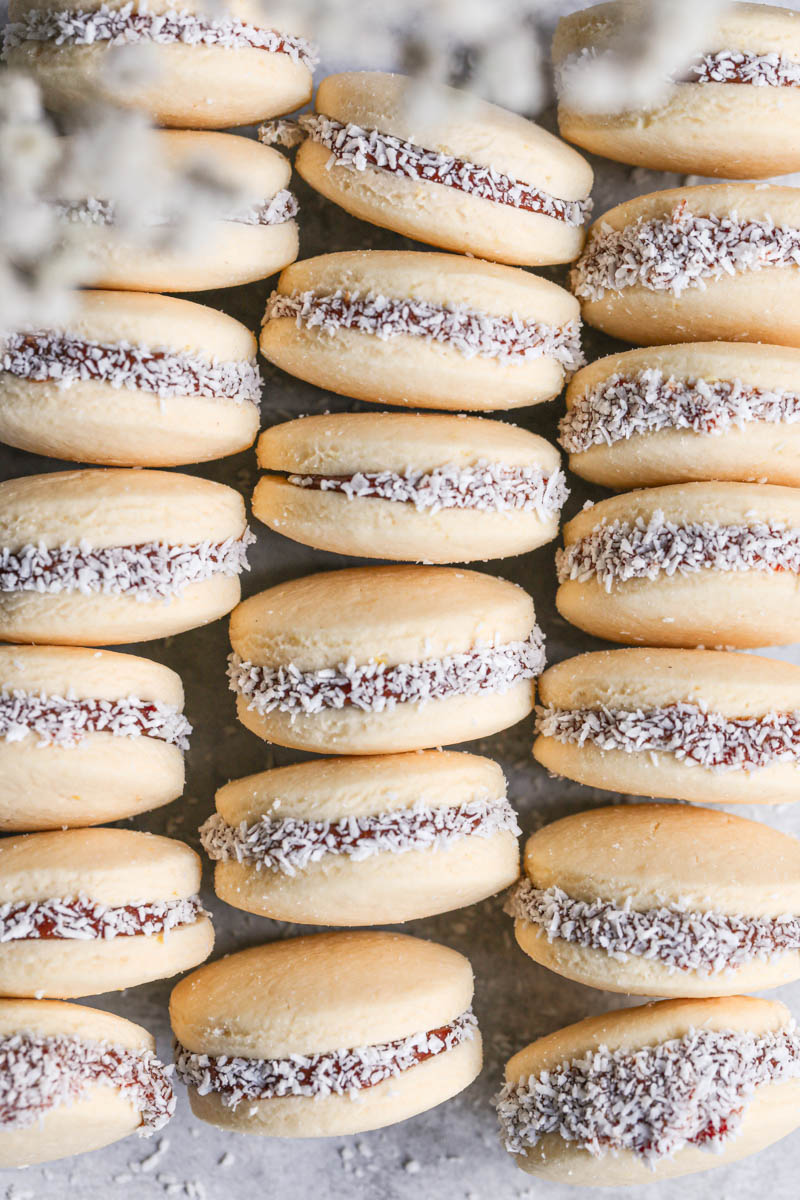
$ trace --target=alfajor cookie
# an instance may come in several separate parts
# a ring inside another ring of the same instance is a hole
[[[64,644],[119,644],[168,636],[210,622],[230,611],[240,598],[239,574],[246,568],[246,548],[254,539],[247,528],[241,495],[227,486],[178,473],[106,469],[64,472],[13,479],[0,484],[0,641]]]
[[[287,939],[240,952],[195,971],[173,989],[169,1015],[176,1040],[177,1077],[188,1087],[191,1106],[196,1117],[227,1130],[277,1137],[339,1136],[387,1126],[432,1108],[460,1092],[473,1081],[481,1069],[481,1040],[472,1011],[473,979],[469,961],[449,948],[399,934],[361,931]]]
[[[246,600],[232,614],[230,628],[232,650],[228,673],[240,722],[263,739],[292,748],[347,755],[380,754],[429,748],[482,737],[510,726],[528,715],[533,708],[534,680],[544,667],[543,641],[530,596],[515,584],[480,573],[443,567],[391,566],[349,569],[318,574],[281,584]]]
[[[593,177],[590,166],[576,151],[528,120],[456,90],[427,83],[423,102],[419,100],[417,81],[405,76],[375,72],[355,72],[329,76],[320,83],[315,102],[316,112],[300,117],[296,137],[302,140],[296,159],[296,170],[314,188],[358,218],[438,247],[495,261],[521,265],[562,263],[574,259],[582,247]],[[262,127],[261,138],[269,143],[285,137],[283,124]]]
[[[183,688],[179,675],[161,664],[132,655],[74,647],[34,646],[0,646],[0,832],[7,833],[90,825],[122,819],[165,804],[181,795],[184,783],[183,751],[187,749],[192,728],[183,711]]]
[[[800,667],[780,660],[725,651],[636,648],[583,654],[550,667],[540,679],[534,757],[554,774],[611,791],[698,802],[784,804],[798,799],[800,756]]]
[[[230,782],[216,793],[216,811],[201,827],[201,842],[215,863],[215,890],[220,898],[240,909],[284,921],[338,926],[395,923],[429,916],[478,902],[512,884],[519,874],[518,827],[500,767],[489,759],[467,754],[431,751],[412,754],[315,761],[275,769]]]
[[[682,61],[645,108],[598,111],[599,100],[592,94],[590,110],[582,97],[580,72],[595,60],[625,72],[626,32],[632,12],[624,0],[615,0],[570,15],[560,20],[552,47],[560,95],[558,115],[560,132],[567,140],[604,157],[657,170],[733,178],[759,178],[794,172],[800,168],[800,156],[794,131],[800,116],[800,24],[797,12],[764,4],[730,3],[716,9],[701,52],[688,61]]]
[[[568,494],[558,452],[546,440],[513,425],[480,419],[430,414],[347,413],[311,416],[274,426],[263,433],[258,444],[258,463],[265,471],[253,494],[253,514],[271,528],[294,540],[321,549],[364,557],[446,563],[502,558],[530,551],[557,536],[560,510]]]
[[[212,925],[199,897],[201,866],[199,856],[181,842],[131,830],[100,828],[37,833],[0,840],[0,996],[77,998],[129,987],[178,974],[201,963],[211,952],[214,939]]]
[[[12,0],[4,43],[8,65],[32,72],[42,89],[49,109],[68,109],[91,98],[144,110],[158,123],[173,127],[214,129],[247,124],[299,108],[310,100],[316,52],[307,40],[296,32],[274,27],[263,7],[248,0],[229,0],[222,9],[195,0],[140,2],[105,0],[85,6],[57,0]],[[139,46],[147,69],[132,79],[129,71],[119,75],[120,47]]]
[[[526,842],[523,877],[510,896],[505,910],[515,918],[515,936],[522,950],[540,964],[565,977],[607,991],[649,996],[692,997],[728,995],[778,986],[800,977],[800,842],[765,825],[708,809],[691,809],[678,805],[634,805],[600,809],[572,815],[542,828]]]
[[[166,1126],[176,1107],[167,1069],[155,1055],[155,1040],[145,1029],[117,1015],[88,1007],[51,1000],[0,999],[0,1166],[8,1168],[55,1160],[97,1149],[134,1133],[147,1137]]]
[[[86,291],[76,294],[70,315],[56,325],[10,334],[0,347],[0,441],[33,453],[77,461],[122,466],[168,466],[205,461],[241,451],[251,445],[257,433],[262,382],[256,359],[256,341],[244,326],[221,312],[188,301],[142,293]]]
[[[788,1009],[778,1002],[737,996],[728,998],[668,1000],[591,1017],[533,1042],[507,1062],[504,1086],[496,1100],[503,1142],[522,1170],[552,1181],[587,1187],[643,1185],[731,1163],[767,1147],[793,1130],[800,1119],[800,1038]]]
[[[205,202],[204,217],[194,236],[183,229],[184,211],[160,211],[158,197],[142,215],[144,225],[159,227],[159,238],[151,239],[118,229],[116,204],[109,197],[77,194],[56,197],[55,213],[83,258],[85,283],[94,287],[152,292],[193,292],[239,285],[266,278],[295,260],[298,250],[297,201],[288,188],[292,169],[283,155],[248,138],[223,133],[167,130],[152,134],[167,172],[214,177]]]
[[[800,494],[796,488],[742,483],[719,482],[674,485],[625,493],[586,508],[564,526],[564,549],[557,552],[559,586],[556,601],[561,616],[585,631],[612,641],[683,647],[755,647],[797,642],[800,623],[797,582],[800,571]]]
[[[584,320],[612,336],[641,345],[714,340],[761,342],[800,347],[800,198],[797,188],[748,183],[734,183],[672,189],[634,198],[610,210],[591,227],[584,251],[571,273],[571,287],[580,301]]]
[[[634,350],[600,359],[577,373],[566,391],[567,412],[560,424],[560,444],[569,454],[570,469],[587,480],[617,489],[714,479],[800,486],[800,350],[788,347],[720,342],[703,342]]]
[[[371,402],[436,409],[482,411],[516,408],[552,399],[561,390],[566,376],[584,363],[580,342],[580,309],[574,297],[557,285],[525,271],[455,255],[401,251],[353,251],[319,256],[293,264],[283,272],[267,305],[260,341],[263,356],[287,372],[328,390]]]

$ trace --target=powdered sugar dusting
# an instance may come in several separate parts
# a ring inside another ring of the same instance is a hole
[[[287,481],[295,486],[342,493],[349,499],[376,498],[393,502],[413,504],[417,511],[435,513],[443,509],[468,509],[496,512],[535,512],[543,520],[559,513],[569,494],[564,474],[559,468],[546,476],[538,467],[511,467],[481,459],[470,467],[460,467],[450,464],[427,472],[408,470],[402,475],[391,471],[361,472],[346,477],[289,475]]]
[[[255,48],[286,55],[312,72],[318,61],[315,48],[303,38],[253,26],[236,19],[217,20],[179,9],[170,9],[163,13],[149,12],[145,4],[129,3],[114,9],[104,3],[94,10],[32,10],[6,27],[3,52],[28,42],[51,43],[57,46],[88,46],[103,42],[113,46],[140,43],[201,45],[228,48]]]
[[[123,340],[113,343],[102,343],[52,331],[13,334],[6,339],[0,357],[0,370],[20,378],[39,382],[52,381],[65,390],[79,383],[101,381],[116,389],[143,390],[162,397],[199,395],[259,405],[262,380],[256,360],[222,361],[164,347],[151,348]]]
[[[504,1086],[496,1101],[505,1146],[511,1153],[524,1155],[546,1134],[557,1134],[597,1158],[623,1150],[631,1151],[651,1165],[691,1145],[718,1152],[737,1133],[747,1104],[760,1085],[783,1082],[800,1076],[800,1038],[793,1027],[760,1035],[739,1031],[694,1030],[685,1036],[634,1051],[600,1049],[558,1067]]]
[[[162,543],[147,543],[137,546],[93,548],[87,540],[50,549],[42,545],[29,545],[16,552],[0,546],[0,592],[37,592],[41,594],[59,594],[65,592],[111,595],[131,594],[137,600],[167,599],[179,595],[191,584],[202,582],[217,575],[234,576],[249,568],[246,556],[247,547],[257,539],[247,528],[242,536],[217,543],[208,541],[195,545],[169,545]]]
[[[176,1072],[181,1081],[204,1095],[214,1092],[219,1094],[223,1105],[234,1110],[245,1100],[261,1100],[292,1096],[320,1098],[334,1095],[356,1097],[360,1091],[396,1077],[420,1062],[445,1052],[474,1037],[478,1023],[469,1009],[448,1025],[434,1031],[418,1033],[394,1042],[308,1055],[295,1054],[286,1059],[266,1060],[227,1056],[214,1057],[192,1053],[178,1043],[176,1047]]]
[[[265,814],[249,826],[246,821],[231,827],[219,813],[211,815],[200,829],[202,845],[212,860],[237,862],[254,868],[292,876],[330,854],[343,855],[354,861],[361,861],[377,854],[429,850],[445,850],[454,842],[469,836],[490,838],[501,832],[521,833],[515,812],[505,797],[481,797],[450,807],[432,807],[421,798],[413,807],[365,816],[348,815],[337,821],[305,820],[292,817],[274,820]]]
[[[771,220],[739,220],[735,212],[722,216],[700,216],[692,213],[689,199],[678,204],[668,218],[648,220],[641,219],[618,230],[601,223],[593,229],[586,246],[571,275],[572,290],[582,300],[600,300],[609,292],[619,293],[630,287],[640,286],[652,291],[668,291],[677,296],[689,288],[705,287],[706,282],[771,267],[783,268],[800,266],[800,229],[775,225]]]
[[[662,511],[657,509],[648,520],[602,522],[587,536],[558,551],[556,557],[559,582],[574,580],[584,582],[596,577],[607,591],[632,579],[656,580],[659,575],[688,575],[707,570],[727,572],[766,571],[787,571],[800,574],[800,529],[757,522],[750,525],[724,525],[710,522],[679,524],[666,520]]]
[[[747,84],[759,87],[767,86],[778,87],[788,86],[795,87],[800,86],[800,63],[791,60],[776,52],[757,54],[731,50],[723,50],[703,57],[688,68],[687,75],[692,82],[703,83],[726,83]]]
[[[440,306],[422,299],[397,299],[374,293],[346,292],[340,289],[330,294],[311,292],[285,294],[275,291],[268,301],[264,321],[291,318],[299,328],[319,329],[333,337],[341,329],[353,329],[387,341],[400,335],[423,338],[430,343],[449,346],[469,359],[478,356],[501,359],[506,366],[544,357],[554,358],[570,373],[585,363],[580,343],[580,322],[576,320],[559,327],[523,320],[516,314],[501,317],[460,306]]]
[[[192,924],[208,914],[198,896],[156,902],[141,901],[119,906],[101,904],[85,894],[72,898],[56,898],[47,900],[0,903],[0,944],[24,940],[55,939],[77,940],[110,939],[135,936],[163,936],[176,928]]]
[[[263,715],[276,711],[297,715],[312,715],[327,709],[357,708],[363,711],[391,711],[399,703],[423,705],[431,701],[458,695],[473,695],[484,692],[504,693],[519,682],[535,679],[545,666],[543,636],[536,626],[528,640],[476,648],[465,653],[393,666],[374,661],[359,665],[351,660],[336,667],[304,672],[291,663],[277,668],[258,666],[233,654],[229,657],[228,674],[231,690],[244,698],[248,709]]]
[[[141,1111],[142,1123],[137,1131],[140,1136],[148,1137],[165,1126],[175,1110],[175,1098],[168,1078],[171,1068],[165,1068],[152,1051],[127,1049],[107,1043],[65,1036],[44,1037],[22,1032],[0,1039],[0,1128],[11,1129],[29,1128],[53,1109],[80,1101],[91,1086],[102,1085],[119,1090]]]
[[[800,764],[800,712],[770,712],[758,717],[731,718],[690,703],[681,702],[651,709],[613,709],[605,706],[575,710],[537,707],[536,729],[541,736],[554,738],[562,743],[582,746],[589,743],[604,751],[673,755],[678,761],[693,763],[718,772],[728,770],[756,770],[778,763]]]
[[[627,962],[631,957],[657,961],[667,967],[670,973],[678,971],[715,975],[758,961],[770,962],[787,953],[800,951],[800,916],[755,917],[691,910],[686,905],[674,904],[643,911],[634,910],[629,899],[622,905],[600,898],[590,901],[574,899],[558,887],[537,888],[528,880],[523,880],[514,888],[504,909],[510,916],[541,927],[550,943],[559,940],[605,954],[614,961]]]
[[[38,736],[38,746],[75,747],[91,733],[105,732],[117,737],[150,737],[175,745],[182,750],[188,750],[192,727],[181,710],[173,706],[132,696],[115,699],[79,699],[73,695],[59,696],[28,692],[18,689],[3,689],[0,693],[0,739],[10,742],[22,741],[30,732]]]
[[[734,428],[740,429],[749,423],[792,424],[800,422],[800,392],[756,387],[740,381],[666,376],[658,368],[650,368],[630,376],[616,372],[577,396],[559,426],[559,442],[568,453],[581,453],[596,445],[610,445],[636,437],[667,430],[684,430],[703,435],[720,435]]]

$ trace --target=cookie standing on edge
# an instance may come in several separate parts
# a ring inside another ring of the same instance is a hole
[[[522,950],[537,962],[567,978],[602,990],[643,996],[690,997],[730,995],[778,986],[800,978],[800,842],[767,826],[717,811],[672,805],[626,805],[570,815],[538,830],[525,847],[523,880],[516,887],[505,910],[515,918],[515,935]]]
[[[197,854],[180,841],[131,830],[101,828],[39,833],[0,840],[0,996],[70,998],[119,990],[175,975],[203,962],[213,949],[213,927],[199,897],[202,865]]]
[[[543,439],[511,424],[472,418],[426,414],[349,413],[306,417],[271,427],[262,434],[258,444],[258,463],[266,471],[255,488],[252,505],[254,515],[274,530],[306,545],[339,553],[386,559],[446,563],[502,558],[530,551],[558,536],[560,510],[568,494],[558,452]]]
[[[583,320],[612,336],[641,345],[717,340],[761,342],[800,347],[800,195],[796,187],[735,183],[671,189],[634,198],[610,210],[592,225],[584,251],[571,273],[571,288],[581,302]]]
[[[566,376],[584,363],[580,342],[580,310],[577,301],[564,289],[529,272],[456,255],[402,251],[348,251],[302,260],[283,271],[267,305],[260,341],[262,354],[271,362],[295,376],[348,397],[394,405],[450,410],[485,411],[510,409],[550,400],[560,392]]]
[[[184,474],[160,471],[110,469],[63,472],[18,478],[0,483],[0,641],[108,645],[165,637],[213,621],[230,611],[240,598],[239,574],[247,567],[246,550],[253,538],[246,526],[243,498],[233,488]]]
[[[715,479],[800,486],[800,350],[781,346],[714,342],[637,349],[597,360],[574,375],[566,393],[567,412],[560,425],[560,443],[569,454],[569,469],[591,482],[620,489]]]
[[[510,886],[520,873],[516,815],[506,796],[506,782],[497,763],[471,754],[434,751],[400,755],[314,761],[272,770],[230,782],[216,793],[217,811],[201,827],[201,843],[215,863],[215,890],[220,898],[235,907],[279,920],[336,926],[393,923],[420,918],[473,904]]]
[[[376,72],[354,72],[328,76],[320,84],[315,100],[316,112],[300,118],[303,141],[296,158],[296,170],[314,188],[358,218],[441,248],[519,266],[571,262],[582,247],[593,177],[591,167],[576,151],[525,118],[457,90],[428,83],[421,102],[418,82],[406,76]],[[269,125],[261,132],[265,140],[274,140]]]
[[[504,1143],[524,1171],[552,1181],[582,1186],[644,1185],[725,1165],[769,1146],[796,1128],[800,1119],[800,1037],[785,1006],[777,1002],[738,996],[729,998],[668,1000],[588,1018],[536,1041],[515,1055],[506,1066],[506,1084],[496,1101]]]
[[[552,773],[613,792],[703,803],[783,804],[800,799],[800,669],[797,665],[756,655],[741,655],[723,651],[637,648],[583,654],[552,666],[540,677],[534,757]]]
[[[612,159],[656,170],[733,178],[758,178],[792,173],[800,169],[800,152],[795,134],[800,116],[800,19],[797,12],[764,4],[730,3],[721,7],[701,53],[688,63],[684,55],[672,80],[666,82],[649,109],[602,113],[583,110],[574,92],[587,59],[613,57],[625,43],[625,27],[630,19],[630,7],[623,2],[600,4],[569,15],[559,22],[553,45],[554,66],[560,82],[559,127],[562,136],[585,149]],[[619,70],[625,72],[624,59],[618,60]]]
[[[316,55],[314,48],[296,32],[272,28],[262,6],[249,0],[229,0],[223,10],[213,10],[206,4],[183,0],[177,6],[166,0],[151,3],[104,0],[87,11],[81,4],[52,0],[11,0],[4,42],[10,66],[31,71],[44,92],[48,107],[59,111],[94,98],[145,110],[159,123],[167,126],[214,129],[246,124],[297,109],[310,100]],[[141,46],[149,70],[133,80],[127,71],[119,84],[115,78],[120,61],[118,47]]]
[[[135,1133],[148,1138],[166,1125],[175,1110],[175,1099],[167,1071],[155,1055],[155,1040],[145,1029],[117,1015],[89,1007],[50,1000],[0,999],[0,1167],[19,1167],[58,1159],[97,1149]]]
[[[563,527],[564,549],[557,552],[559,587],[555,601],[562,616],[583,630],[611,641],[680,647],[743,648],[794,643],[800,636],[800,490],[781,486],[722,482],[675,485],[624,493],[586,508]]]
[[[391,566],[348,569],[316,574],[281,584],[251,597],[236,608],[230,622],[229,686],[237,695],[237,712],[242,724],[265,740],[298,749],[349,755],[393,753],[452,744],[489,735],[522,720],[533,709],[534,679],[544,668],[543,641],[530,596],[515,584],[478,572],[441,567]]]
[[[0,348],[0,440],[29,452],[82,462],[124,466],[169,466],[205,461],[239,452],[252,444],[258,430],[262,382],[256,359],[256,341],[240,322],[205,306],[165,296],[137,293],[86,291],[75,294],[72,313],[56,326],[10,334]]]
[[[187,1085],[194,1116],[229,1131],[294,1138],[344,1135],[384,1127],[434,1107],[466,1088],[481,1071],[481,1040],[472,1011],[473,979],[469,960],[449,948],[396,933],[358,931],[288,939],[242,951],[197,970],[174,987],[170,1002],[170,1017],[176,1040],[177,1078]]]

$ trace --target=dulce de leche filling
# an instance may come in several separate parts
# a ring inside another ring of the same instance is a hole
[[[72,940],[111,939],[119,937],[154,936],[167,933],[173,929],[192,924],[207,914],[198,895],[175,900],[135,903],[118,906],[103,905],[84,895],[75,898],[12,902],[0,904],[0,944],[28,940]]]
[[[2,690],[0,694],[0,740],[11,742],[22,740],[29,732],[37,735],[40,745],[55,745],[68,748],[77,746],[88,734],[103,732],[122,737],[151,737],[174,745],[183,750],[188,749],[192,727],[182,712],[173,706],[154,701],[143,701],[131,696],[114,700],[51,696],[15,690]]]

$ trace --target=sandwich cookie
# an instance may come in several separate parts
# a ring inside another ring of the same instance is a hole
[[[713,340],[761,342],[800,347],[800,194],[796,187],[735,183],[672,189],[638,197],[613,208],[592,226],[584,251],[571,273],[571,287],[581,303],[583,319],[609,335],[640,345]]]
[[[183,972],[208,958],[214,943],[213,927],[199,897],[201,866],[199,857],[180,841],[129,830],[102,828],[29,834],[0,840],[0,996],[74,998],[122,989]]]
[[[236,953],[193,972],[173,989],[169,1013],[176,1040],[177,1077],[188,1087],[192,1110],[198,1118],[227,1130],[277,1137],[339,1136],[384,1127],[430,1109],[459,1093],[475,1079],[481,1068],[481,1040],[472,1011],[473,979],[469,960],[449,948],[399,934],[361,931],[287,939]]]
[[[191,726],[183,712],[183,687],[179,676],[163,665],[132,655],[73,647],[33,646],[0,646],[0,833],[21,832],[98,824],[122,819],[165,804],[181,796],[184,784],[183,750],[188,749]]]
[[[523,1171],[556,1182],[588,1187],[642,1185],[726,1165],[765,1148],[795,1129],[800,1121],[800,1038],[788,1009],[778,1002],[739,996],[724,998],[668,1000],[591,1017],[538,1040],[516,1054],[506,1066],[505,1085],[496,1100],[503,1142]]]
[[[558,451],[543,439],[513,425],[476,418],[416,414],[352,413],[304,417],[264,431],[258,443],[258,463],[265,471],[253,494],[253,514],[271,528],[294,540],[321,549],[358,556],[443,563],[483,560],[525,553],[558,536],[560,510],[568,495]]]
[[[158,245],[149,246],[116,228],[116,205],[108,197],[77,195],[58,197],[56,215],[85,259],[85,283],[96,287],[151,292],[191,292],[239,285],[266,278],[293,262],[298,252],[297,201],[288,188],[292,169],[283,155],[248,138],[213,132],[163,131],[153,134],[167,169],[179,175],[199,172],[213,175],[213,188],[221,194],[210,206],[196,238],[182,233],[183,211],[159,212],[157,200],[145,215],[144,224],[159,228]],[[232,205],[230,194],[238,196]]]
[[[347,755],[380,754],[431,748],[486,736],[516,723],[533,710],[534,679],[544,668],[544,648],[530,596],[515,584],[480,573],[450,568],[393,566],[342,570],[313,575],[273,587],[238,605],[229,624],[232,648],[228,672],[240,722],[263,739],[292,748]]]
[[[600,359],[577,373],[566,391],[567,412],[560,425],[560,443],[569,454],[570,469],[587,480],[617,489],[704,480],[755,481],[800,487],[800,350],[778,346],[713,342],[640,349]]]
[[[10,65],[33,73],[43,90],[48,108],[59,110],[96,98],[147,111],[157,123],[173,127],[214,129],[247,124],[302,107],[311,99],[312,73],[317,61],[315,49],[298,33],[272,27],[261,6],[246,0],[231,0],[222,11],[191,0],[145,2],[114,0],[84,7],[45,0],[13,0],[5,33],[5,56]],[[119,83],[115,78],[119,47],[142,45],[149,70],[132,81],[127,72]]]
[[[742,483],[721,482],[675,485],[624,493],[585,509],[564,526],[564,549],[557,552],[559,587],[555,601],[562,616],[585,631],[612,641],[683,647],[706,646],[744,648],[797,642],[800,629],[798,578],[800,571],[800,494],[796,488]]]
[[[205,461],[241,451],[251,445],[257,433],[262,382],[256,359],[256,341],[241,323],[208,307],[173,298],[139,293],[86,291],[77,293],[71,315],[57,325],[11,334],[0,348],[0,441],[27,451],[75,461],[124,466],[168,466]]]
[[[559,22],[553,46],[553,58],[560,87],[559,126],[562,137],[598,155],[655,170],[733,178],[762,178],[800,170],[800,153],[794,131],[800,116],[800,23],[797,12],[762,4],[734,3],[722,7],[702,52],[687,63],[682,62],[648,108],[606,112],[587,111],[573,92],[582,68],[598,59],[624,72],[626,65],[620,55],[631,16],[630,6],[619,0],[569,15]]]
[[[800,977],[800,842],[767,826],[711,810],[672,805],[632,805],[575,814],[544,827],[527,841],[523,880],[513,891],[505,910],[515,918],[515,936],[524,953],[562,976],[605,991],[663,997],[720,996],[767,989]]]
[[[167,1070],[155,1055],[155,1040],[145,1029],[117,1015],[89,1007],[52,1000],[1,999],[0,1004],[0,1166],[8,1168],[55,1160],[97,1149],[135,1133],[146,1138],[166,1126],[175,1109],[175,1099]]]
[[[549,668],[541,677],[533,756],[552,773],[610,791],[697,802],[777,804],[796,801],[800,783],[800,667],[762,656],[732,654],[726,651],[636,648],[583,654]]]
[[[424,103],[420,103],[417,81],[401,75],[372,72],[355,72],[329,76],[318,86],[316,112],[300,118],[292,140],[301,140],[295,169],[314,188],[358,218],[437,247],[519,266],[569,262],[579,254],[591,205],[592,169],[579,154],[555,137],[520,116],[450,88],[427,84]],[[283,122],[263,127],[259,134],[266,142],[288,141]]]
[[[516,881],[519,871],[517,816],[506,798],[506,782],[498,765],[486,758],[444,751],[362,758],[320,760],[271,770],[229,783],[217,792],[215,812],[200,829],[202,845],[215,864],[215,889],[219,897],[235,907],[283,921],[339,926],[396,923],[464,907],[494,894]]]
[[[106,469],[69,471],[14,479],[0,484],[0,641],[64,644],[120,644],[163,637],[206,624],[230,611],[240,598],[239,573],[247,568],[246,549],[254,539],[246,527],[243,501],[238,492],[226,486],[179,473]]]
[[[580,342],[580,310],[576,299],[563,289],[528,272],[455,255],[401,251],[353,251],[320,256],[294,264],[283,272],[267,305],[260,341],[263,356],[280,368],[315,385],[357,399],[402,406],[478,411],[510,409],[550,400],[560,392],[566,376],[584,363]]]

